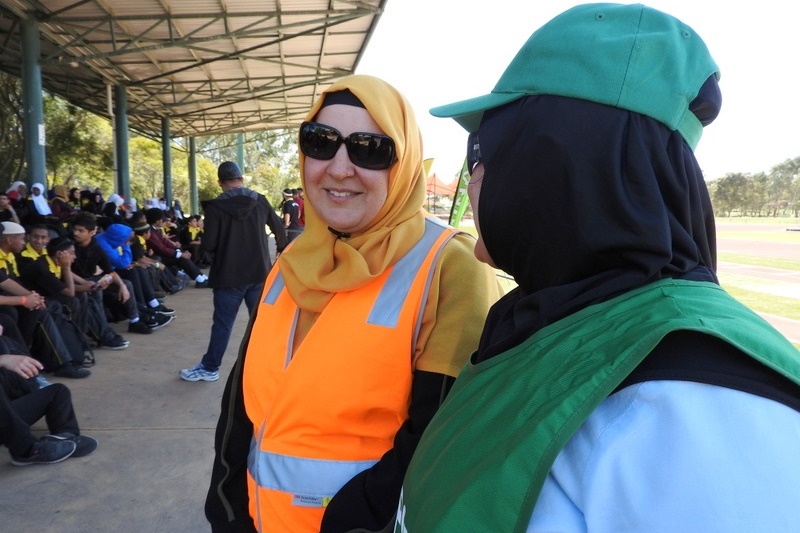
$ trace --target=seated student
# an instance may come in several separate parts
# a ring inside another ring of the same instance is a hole
[[[130,244],[133,234],[133,229],[124,224],[111,224],[105,231],[95,237],[95,241],[108,258],[113,269],[121,277],[131,282],[138,302],[141,306],[139,310],[150,315],[159,315],[170,318],[152,329],[157,329],[166,325],[174,318],[175,312],[162,304],[155,298],[152,280],[144,270],[134,265]]]
[[[139,306],[130,281],[122,279],[114,270],[107,256],[97,243],[95,237],[97,230],[97,220],[95,215],[89,212],[83,212],[76,216],[72,223],[74,240],[76,244],[76,259],[72,266],[72,271],[83,278],[97,283],[99,289],[88,294],[97,299],[102,307],[104,292],[108,296],[121,304],[125,316],[129,321],[128,331],[132,333],[149,334],[153,331],[152,327],[164,322],[162,319],[147,315],[140,319]]]
[[[31,187],[31,197],[28,199],[26,207],[26,214],[23,220],[25,224],[47,223],[49,225],[58,223],[58,218],[54,215],[46,196],[46,188],[40,183],[34,183]]]
[[[74,210],[72,211],[75,213],[79,212],[82,208],[81,192],[79,188],[74,187],[69,189],[68,195],[69,203],[70,208]]]
[[[128,224],[132,217],[138,210],[138,204],[136,199],[132,197],[124,198],[123,206],[122,204],[121,209],[124,213],[125,220]]]
[[[62,184],[54,186],[53,191],[54,196],[50,202],[50,207],[53,215],[62,223],[66,222],[69,217],[75,214],[77,210],[70,202],[69,193],[65,185]]]
[[[15,209],[20,210],[24,205],[27,199],[27,186],[25,182],[21,181],[14,181],[6,191],[6,193]]]
[[[196,288],[208,288],[208,279],[191,260],[192,256],[190,252],[182,250],[179,244],[172,241],[163,235],[160,229],[164,222],[164,215],[162,210],[158,208],[150,208],[145,213],[147,221],[153,228],[147,241],[149,247],[161,258],[161,262],[172,268],[183,270],[190,278],[194,280]]]
[[[210,262],[204,261],[203,254],[200,247],[203,231],[201,215],[192,215],[187,218],[184,226],[179,230],[179,240],[181,248],[190,252],[193,262],[200,268],[209,266]]]
[[[7,221],[11,221],[20,224],[20,220],[14,208],[8,195],[4,192],[0,191],[0,222]]]
[[[143,213],[138,212],[131,218],[131,224],[136,238],[131,240],[131,249],[134,265],[143,268],[151,275],[156,291],[160,288],[170,294],[174,294],[184,289],[188,282],[178,278],[165,264],[160,261],[160,257],[154,256],[152,251],[147,245],[147,239],[152,227],[145,221]]]
[[[124,207],[124,199],[118,194],[115,193],[110,195],[108,199],[102,207],[100,213],[104,219],[105,227],[113,223],[120,223],[125,222],[126,219]]]
[[[0,312],[9,315],[17,322],[26,346],[42,357],[42,363],[53,368],[57,377],[84,378],[89,376],[90,372],[81,366],[84,353],[81,348],[66,344],[43,297],[21,285],[18,280],[20,274],[15,254],[21,251],[25,244],[25,233],[23,227],[12,222],[3,222],[0,227],[0,289],[7,297],[0,297]]]
[[[26,355],[18,353],[18,347],[8,337],[0,336],[0,442],[8,447],[12,457],[12,463],[19,466],[59,462],[70,457],[83,457],[94,451],[98,442],[92,437],[81,435],[69,389],[61,383],[52,383],[40,389],[34,380],[43,368],[40,362]],[[37,440],[31,433],[30,426],[44,417],[50,434]]]
[[[14,410],[10,400],[4,391],[0,388],[0,443],[8,448],[12,458],[12,464],[19,466],[34,464],[48,464],[60,462],[73,455],[77,447],[75,443],[67,440],[51,440],[43,438],[38,439],[31,433],[30,426]]]
[[[81,317],[75,323],[101,347],[116,350],[123,350],[129,346],[129,342],[111,329],[107,321],[102,306],[98,305],[95,299],[88,296],[95,287],[95,283],[79,276],[70,270],[75,258],[75,244],[69,237],[61,236],[51,239],[46,227],[38,225],[30,228],[27,246],[19,255],[21,278],[24,286],[36,291],[46,298],[55,299],[73,309],[73,317]]]

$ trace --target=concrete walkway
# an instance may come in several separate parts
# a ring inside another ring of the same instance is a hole
[[[81,431],[99,440],[98,449],[90,455],[56,464],[19,467],[11,465],[7,449],[0,449],[0,531],[10,532],[109,533],[203,532],[211,531],[202,512],[213,459],[213,437],[225,381],[230,373],[247,320],[246,307],[240,309],[233,336],[224,360],[220,380],[212,383],[188,383],[180,380],[177,370],[197,364],[207,345],[212,315],[212,290],[195,289],[192,284],[183,291],[167,298],[166,304],[177,311],[176,320],[151,335],[127,334],[127,323],[112,324],[132,345],[124,351],[97,350],[91,377],[80,381],[46,376],[52,381],[65,383],[71,389]],[[47,433],[45,423],[41,422],[33,427],[40,436]]]

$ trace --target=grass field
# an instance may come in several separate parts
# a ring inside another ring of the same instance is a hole
[[[720,283],[729,293],[749,307],[757,312],[768,313],[800,321],[800,299],[782,295],[778,284],[767,280],[737,275],[727,274],[720,277]],[[749,240],[771,243],[796,243],[800,248],[800,231],[783,231],[781,229],[800,225],[797,219],[777,218],[751,219],[745,218],[722,218],[717,220],[717,238]],[[718,252],[718,261],[722,262],[773,268],[800,272],[800,260],[760,256]],[[514,287],[515,283],[505,273],[498,271],[498,279],[503,289],[507,291]],[[461,230],[477,235],[471,220],[462,225]],[[753,227],[742,229],[745,224]],[[773,226],[781,231],[773,231]]]

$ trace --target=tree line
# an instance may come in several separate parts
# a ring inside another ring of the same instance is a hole
[[[800,157],[785,160],[768,171],[754,174],[744,173],[731,173],[707,183],[715,212],[718,216],[729,216],[736,215],[758,217],[772,217],[791,216],[796,218],[800,209]]]
[[[70,188],[99,187],[106,198],[115,191],[112,126],[108,120],[83,109],[57,96],[44,93],[45,150],[46,180],[36,178],[48,188],[61,184]],[[265,195],[276,208],[282,204],[281,190],[288,187],[297,187],[300,183],[297,161],[296,132],[292,130],[272,130],[246,133],[244,143],[246,186]],[[3,191],[15,180],[28,181],[25,174],[21,80],[0,71],[0,186]],[[129,140],[129,170],[131,195],[139,200],[164,197],[164,176],[161,140],[131,133]],[[237,134],[198,136],[195,141],[198,196],[201,201],[215,197],[220,193],[216,172],[218,165],[225,160],[237,161]],[[179,199],[186,210],[189,206],[188,138],[176,138],[171,143],[171,179],[173,199]]]

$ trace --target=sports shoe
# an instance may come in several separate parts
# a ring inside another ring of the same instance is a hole
[[[182,380],[193,382],[202,381],[212,382],[219,379],[219,371],[209,371],[203,368],[202,364],[199,364],[194,367],[180,370],[179,374]]]
[[[159,313],[170,316],[174,316],[176,312],[172,309],[168,308],[162,304],[157,305],[159,306],[154,307],[150,307],[150,311]]]
[[[58,367],[54,372],[55,376],[62,377],[77,379],[84,378],[88,377],[92,373],[86,369],[76,365],[72,363],[65,363]]]
[[[130,342],[118,335],[116,335],[110,339],[101,341],[100,348],[104,348],[112,350],[123,350],[129,347]]]
[[[205,281],[201,282],[195,282],[194,288],[209,288],[209,282],[207,278]]]
[[[34,443],[29,452],[26,456],[16,456],[12,455],[12,464],[19,466],[25,466],[35,464],[47,464],[56,463],[64,460],[73,455],[76,450],[77,444],[71,441],[65,440],[56,442],[48,440],[40,439]]]
[[[156,312],[147,320],[146,325],[154,331],[163,327],[169,324],[175,317]]]
[[[151,334],[153,330],[140,318],[138,321],[129,323],[128,332],[132,333],[145,334]]]
[[[170,288],[168,292],[171,294],[175,294],[179,292],[185,288],[188,284],[189,283],[184,280],[176,280],[176,283],[172,286]]]
[[[96,439],[83,435],[77,435],[67,432],[43,436],[42,440],[54,442],[71,442],[75,444],[75,449],[71,457],[76,458],[85,456],[93,452],[97,447],[98,443]]]

